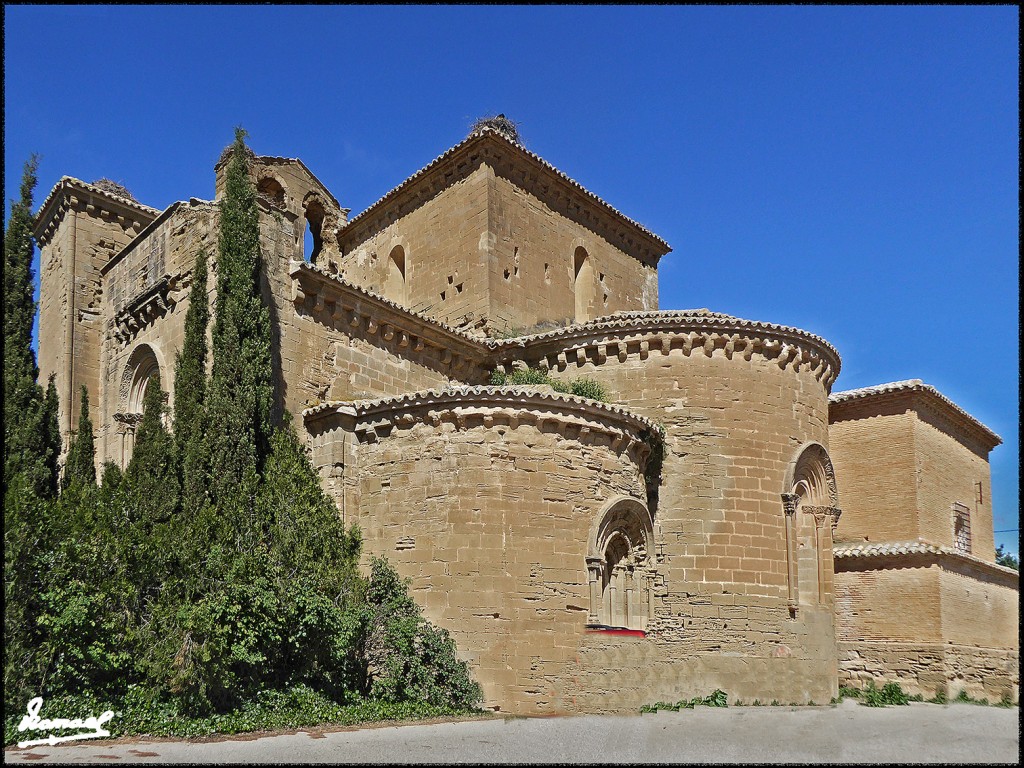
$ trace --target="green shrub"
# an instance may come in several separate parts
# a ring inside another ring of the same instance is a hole
[[[573,380],[570,385],[570,391],[573,395],[603,402],[608,402],[608,393],[605,387],[601,383],[589,378],[581,377]]]
[[[553,378],[546,372],[540,369],[528,369],[516,369],[509,373],[496,369],[491,374],[489,382],[491,386],[522,385],[530,386],[543,385],[551,386],[556,392],[568,394],[604,402],[609,402],[609,395],[606,389],[601,383],[586,377],[580,377],[567,382]]]
[[[864,691],[864,698],[863,705],[871,707],[883,707],[891,705],[907,705],[909,702],[909,698],[898,683],[894,682],[887,683],[880,689],[876,688],[874,681],[871,680]]]
[[[680,709],[692,709],[698,705],[713,707],[728,707],[727,693],[717,688],[713,693],[705,697],[695,697],[688,700],[682,699],[675,703],[660,701],[652,705],[641,705],[640,713],[648,713],[662,711],[680,711]],[[736,706],[741,706],[740,702],[736,702]]]
[[[482,698],[482,692],[478,684],[471,679],[467,664],[456,657],[454,643],[446,630],[435,627],[424,620],[419,608],[409,595],[407,584],[384,558],[373,557],[371,561],[371,574],[366,593],[364,643],[369,698],[392,703],[423,701],[433,706],[467,710],[475,708]]]

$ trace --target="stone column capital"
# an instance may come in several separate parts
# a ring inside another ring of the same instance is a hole
[[[798,494],[788,493],[783,493],[781,496],[783,502],[785,515],[795,515],[799,498]]]

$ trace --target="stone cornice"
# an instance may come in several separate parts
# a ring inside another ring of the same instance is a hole
[[[158,210],[105,190],[72,177],[64,176],[54,186],[41,205],[35,217],[33,235],[40,246],[44,246],[50,239],[69,208],[85,212],[95,212],[99,215],[112,218],[124,227],[140,230],[159,214]]]
[[[589,435],[606,435],[613,447],[636,451],[643,460],[651,450],[647,440],[660,431],[653,422],[621,407],[529,386],[460,386],[412,393],[394,397],[346,402],[324,403],[302,411],[307,431],[320,432],[331,417],[340,418],[346,430],[354,432],[364,443],[388,436],[394,428],[407,428],[419,423],[432,424],[453,423],[460,429],[481,425],[486,427],[531,424],[541,428],[550,423],[565,437],[585,441]]]
[[[835,393],[829,397],[829,423],[850,418],[859,418],[858,414],[868,413],[883,406],[904,402],[909,406],[926,410],[938,416],[955,431],[976,441],[989,452],[1003,442],[1001,437],[933,387],[917,379],[913,379]]]
[[[288,272],[293,279],[293,303],[308,314],[329,323],[340,323],[353,327],[360,327],[367,334],[379,334],[386,340],[398,339],[398,345],[420,351],[426,346],[435,347],[442,362],[456,369],[466,363],[482,366],[487,365],[488,350],[478,339],[423,314],[411,310],[309,263],[292,261]]]
[[[165,275],[150,288],[139,295],[114,317],[114,340],[124,348],[139,332],[153,323],[156,319],[164,316],[175,307],[182,292],[179,285],[177,276]]]
[[[731,359],[735,354],[749,360],[755,354],[775,362],[781,368],[811,370],[828,390],[840,372],[841,360],[835,348],[823,339],[800,329],[768,323],[745,320],[704,310],[622,313],[536,335],[503,340],[488,340],[484,343],[493,350],[497,364],[502,367],[524,357],[531,359],[542,358],[541,367],[561,368],[571,363],[584,363],[588,359],[600,365],[613,356],[623,362],[633,354],[643,359],[652,354],[669,354],[676,349],[684,355],[703,354],[709,357],[717,353]]]
[[[851,563],[869,562],[873,559],[886,558],[894,558],[927,557],[941,564],[945,561],[965,563],[997,576],[1018,581],[1020,572],[954,549],[922,540],[905,542],[851,543],[834,544],[833,555],[837,563],[843,561]]]
[[[485,128],[475,132],[405,180],[348,222],[339,232],[339,243],[344,247],[364,241],[399,217],[403,206],[418,206],[472,171],[483,162],[502,165],[502,176],[542,198],[555,197],[565,202],[565,207],[573,211],[577,220],[644,263],[655,267],[660,257],[672,250],[665,241],[638,223],[629,218],[546,161],[492,129]],[[513,166],[517,172],[508,172]]]

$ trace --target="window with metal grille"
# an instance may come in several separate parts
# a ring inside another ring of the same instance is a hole
[[[971,537],[969,507],[959,502],[953,504],[953,531],[954,545],[956,550],[966,553],[971,553]]]

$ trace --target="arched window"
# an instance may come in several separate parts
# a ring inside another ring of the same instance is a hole
[[[140,344],[130,355],[122,375],[120,398],[120,408],[114,419],[118,424],[117,430],[121,437],[121,467],[127,466],[133,453],[135,441],[135,431],[141,421],[146,390],[153,376],[160,373],[160,365],[154,349],[147,344]]]
[[[257,195],[262,198],[278,207],[285,208],[285,192],[281,183],[272,177],[264,177],[257,183]]]
[[[311,263],[315,263],[323,248],[323,227],[326,216],[323,206],[316,199],[311,199],[306,204],[304,211],[306,223],[304,242],[304,258]]]
[[[802,447],[787,471],[786,491],[783,495],[786,514],[786,529],[790,603],[793,608],[797,605],[816,606],[827,603],[828,560],[832,547],[832,530],[839,516],[838,493],[831,461],[825,448],[818,443],[811,442]]]
[[[384,297],[402,305],[407,305],[406,258],[404,248],[400,245],[396,245],[390,252],[387,265],[388,271],[384,288]]]
[[[596,293],[596,288],[593,268],[587,251],[582,246],[576,248],[574,255],[574,283],[575,305],[575,322],[584,322],[592,318],[592,309]]]
[[[589,624],[598,626],[644,630],[653,612],[653,582],[655,571],[651,557],[653,529],[649,513],[644,505],[636,499],[622,496],[612,500],[599,515],[592,529],[587,560],[590,594]]]

